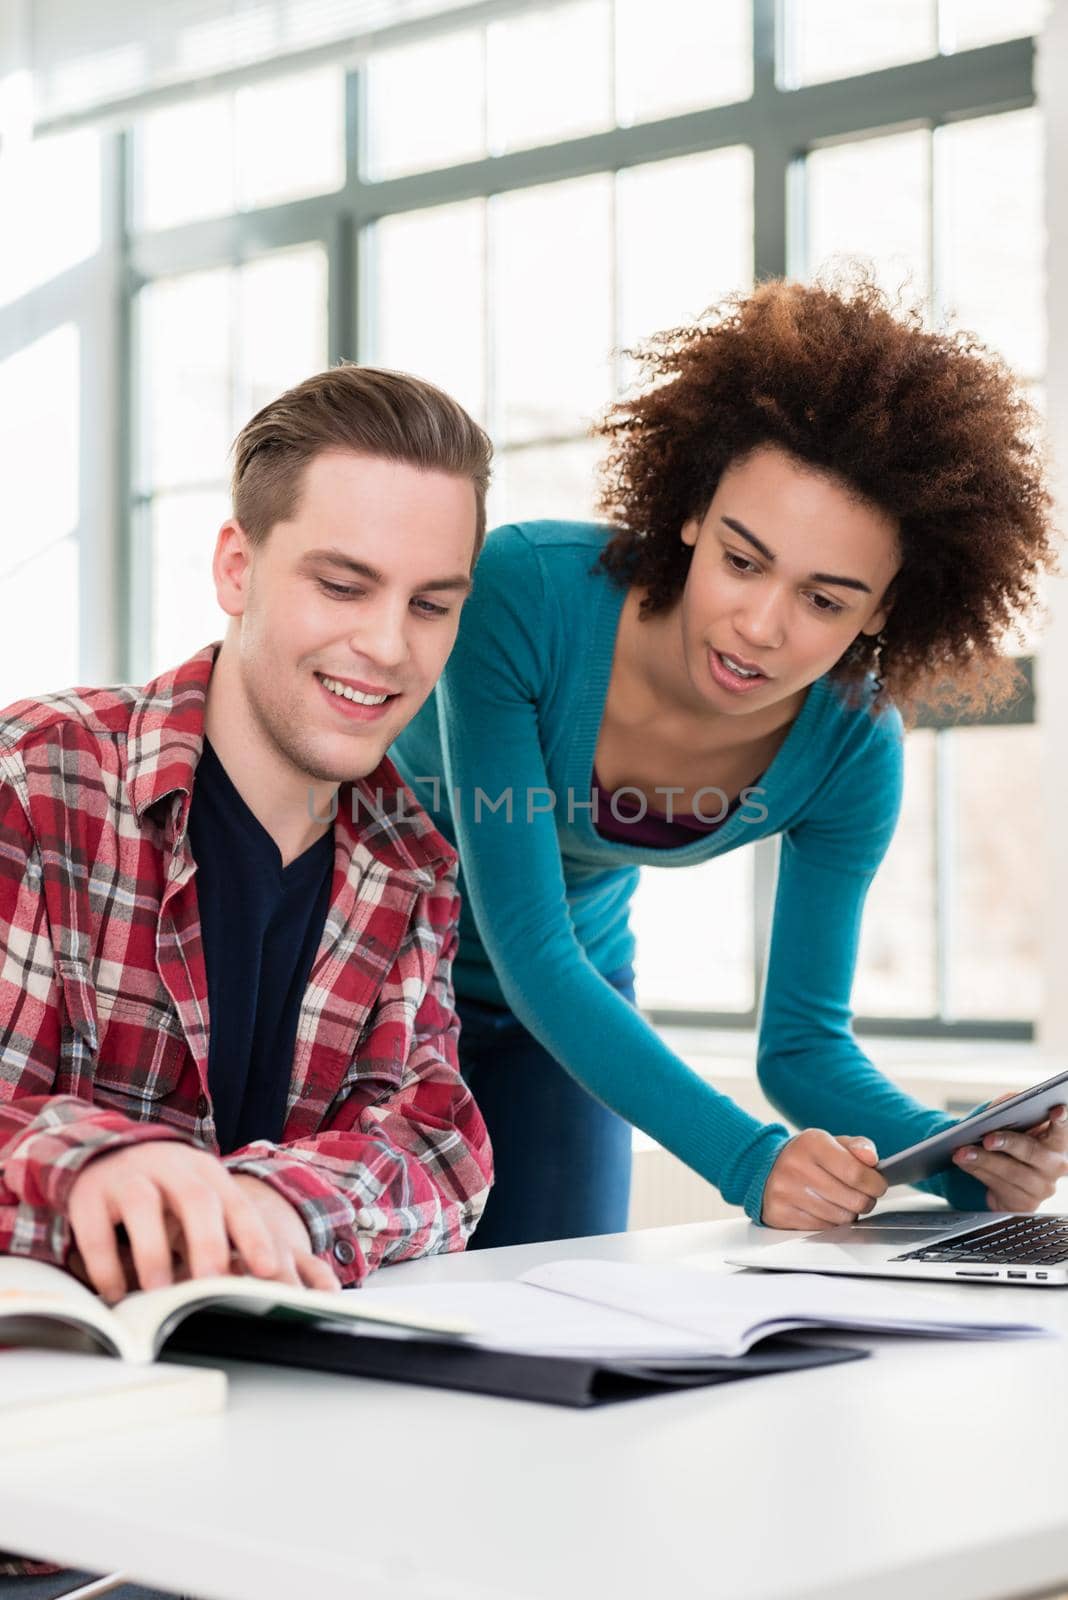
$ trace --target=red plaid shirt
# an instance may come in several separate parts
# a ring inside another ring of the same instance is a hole
[[[71,1240],[65,1212],[73,1182],[92,1158],[137,1142],[175,1138],[219,1152],[206,1070],[210,1021],[193,861],[186,835],[214,646],[144,688],[83,689],[15,704],[0,716],[0,1250],[65,1264]],[[225,1165],[266,1181],[297,1208],[316,1250],[349,1286],[383,1263],[462,1248],[484,1206],[493,1168],[485,1125],[459,1074],[451,970],[457,939],[456,855],[403,785],[390,761],[338,794],[333,885],[324,931],[300,1010],[282,1141],[258,1141],[226,1156]]]

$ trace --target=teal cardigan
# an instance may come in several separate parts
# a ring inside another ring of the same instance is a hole
[[[893,1085],[864,1055],[851,1033],[850,997],[865,894],[894,832],[902,786],[902,733],[899,715],[847,704],[827,678],[814,683],[788,736],[759,783],[760,793],[715,831],[671,850],[644,849],[603,839],[590,815],[591,778],[625,589],[595,568],[607,531],[587,523],[533,522],[499,528],[486,541],[455,646],[437,690],[390,751],[404,777],[461,856],[463,907],[455,977],[457,995],[505,1006],[590,1092],[669,1149],[758,1221],[766,1178],[789,1133],[781,1124],[763,1125],[695,1073],[602,977],[630,961],[635,949],[627,915],[641,865],[685,868],[768,836],[781,835],[779,873],[760,1024],[757,1076],[769,1101],[795,1125],[869,1136],[886,1156],[953,1123]],[[954,1169],[929,1184],[962,1210],[984,1208],[982,1185]]]

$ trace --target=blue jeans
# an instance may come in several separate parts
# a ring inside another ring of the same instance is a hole
[[[591,1096],[534,1038],[508,1009],[458,997],[457,1008],[461,1022],[459,1057],[461,1070],[486,1122],[494,1149],[495,1179],[485,1212],[468,1247],[474,1249],[625,1231],[627,1224],[631,1169],[631,1125]],[[633,968],[629,965],[605,977],[632,1005],[635,1000]]]

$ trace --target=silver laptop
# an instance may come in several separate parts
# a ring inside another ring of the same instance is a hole
[[[737,1252],[726,1258],[731,1264],[760,1269],[923,1279],[962,1280],[1021,1285],[1062,1286],[1068,1283],[1068,1215],[979,1213],[913,1210],[875,1214],[850,1225],[794,1236],[787,1241]]]

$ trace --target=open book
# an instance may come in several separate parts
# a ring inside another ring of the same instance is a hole
[[[912,1285],[826,1278],[708,1271],[695,1267],[575,1259],[550,1261],[511,1281],[391,1282],[389,1274],[359,1292],[363,1305],[380,1305],[411,1322],[435,1317],[468,1325],[468,1336],[445,1342],[406,1333],[400,1325],[295,1325],[219,1314],[189,1324],[176,1336],[187,1351],[554,1404],[587,1407],[662,1392],[851,1362],[870,1354],[859,1341],[843,1347],[811,1334],[833,1329],[974,1338],[1034,1335],[1046,1331],[1037,1324],[1008,1319],[964,1296],[914,1294]]]
[[[172,1332],[190,1315],[209,1307],[261,1316],[277,1313],[315,1323],[330,1321],[345,1325],[395,1326],[440,1338],[453,1337],[468,1330],[450,1318],[408,1310],[393,1311],[387,1296],[371,1299],[362,1293],[311,1290],[244,1276],[230,1276],[192,1280],[156,1290],[133,1292],[111,1307],[71,1275],[54,1266],[27,1259],[0,1256],[0,1345],[55,1343],[56,1329],[74,1329],[110,1354],[138,1364],[153,1361]]]
[[[712,1273],[693,1267],[586,1259],[563,1259],[537,1266],[515,1281],[372,1287],[363,1291],[364,1301],[382,1298],[396,1313],[461,1320],[473,1330],[468,1341],[486,1349],[534,1355],[694,1366],[704,1359],[716,1361],[741,1357],[761,1341],[786,1332],[824,1329],[961,1338],[1026,1337],[1053,1331],[1038,1322],[1011,1319],[974,1300],[946,1294],[917,1294],[894,1283],[797,1274]]]

